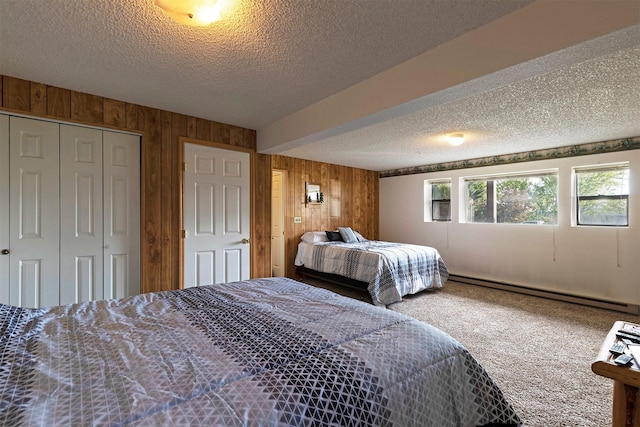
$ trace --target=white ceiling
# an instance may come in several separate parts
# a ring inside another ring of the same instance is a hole
[[[204,28],[182,26],[172,21],[149,0],[0,0],[0,73],[70,89],[258,130],[258,152],[286,155],[378,171],[640,135],[640,0],[567,1],[557,0],[237,0],[221,21]],[[451,132],[464,132],[467,140],[461,147],[449,147],[444,137]]]

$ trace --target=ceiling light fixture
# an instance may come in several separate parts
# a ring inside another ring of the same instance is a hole
[[[194,26],[207,26],[212,23],[220,20],[222,11],[226,8],[226,0],[155,0],[155,4],[165,12],[166,14],[179,23]]]
[[[449,137],[449,143],[454,146],[458,146],[464,143],[464,134],[460,133],[454,133],[456,134],[451,134]]]

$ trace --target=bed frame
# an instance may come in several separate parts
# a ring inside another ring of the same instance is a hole
[[[310,269],[303,266],[296,266],[296,274],[301,277],[309,277],[318,279],[342,286],[362,291],[368,292],[369,283],[338,275],[329,273],[325,273]]]

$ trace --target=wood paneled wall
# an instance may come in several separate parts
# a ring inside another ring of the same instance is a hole
[[[256,154],[256,131],[235,126],[70,90],[8,76],[0,76],[0,111],[138,133],[141,137],[141,292],[148,292],[178,288],[179,278],[181,225],[180,221],[181,197],[179,185],[179,137],[185,137],[252,149],[251,241],[252,251],[251,277],[271,276],[271,168],[287,171],[286,243],[288,276],[294,277],[293,263],[299,239],[304,232],[331,229],[344,225],[349,226],[370,238],[378,238],[378,173],[374,172],[280,156]],[[325,196],[325,204],[305,207],[304,200],[305,182],[319,183]],[[293,224],[293,216],[302,216],[302,224]]]
[[[0,107],[3,111],[25,114],[31,116],[134,132],[141,134],[141,292],[175,289],[179,283],[180,199],[178,153],[179,148],[178,140],[181,136],[249,148],[255,150],[256,132],[252,130],[97,96],[7,76],[0,76]]]
[[[285,246],[288,277],[295,277],[294,261],[300,237],[304,232],[333,230],[340,226],[348,226],[370,239],[377,239],[379,235],[379,211],[378,207],[379,183],[378,172],[281,156],[274,154],[271,158],[271,169],[286,171],[285,234]],[[305,204],[305,182],[319,184],[324,196],[324,204]],[[294,223],[294,217],[301,217],[302,223]]]

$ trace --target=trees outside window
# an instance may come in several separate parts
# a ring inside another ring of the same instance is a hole
[[[451,195],[451,183],[450,178],[446,180],[437,180],[425,181],[425,221],[444,222],[451,221],[451,205],[450,201]]]
[[[464,222],[476,223],[547,224],[558,224],[558,169],[495,175],[490,175],[461,178],[461,201],[464,205],[464,218],[459,219]],[[573,207],[573,224],[585,226],[629,226],[629,162],[622,162],[613,164],[573,167],[574,198]],[[451,221],[451,179],[424,180],[424,218],[426,222],[444,222]]]
[[[557,198],[558,178],[557,171],[501,176],[476,177],[465,179],[467,222],[542,224],[557,224]]]
[[[620,164],[604,165],[589,167],[574,168],[576,191],[576,225],[614,226],[628,226],[629,163],[625,162]]]

